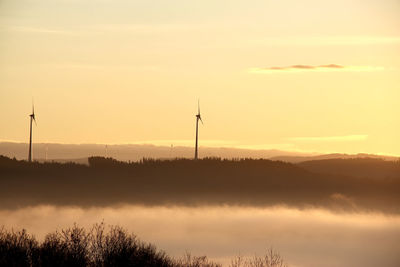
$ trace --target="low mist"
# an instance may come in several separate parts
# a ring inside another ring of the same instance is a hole
[[[37,206],[11,210],[0,210],[0,225],[16,229],[25,228],[41,240],[46,233],[71,226],[75,223],[88,228],[94,223],[103,221],[107,224],[119,225],[134,233],[141,239],[154,244],[173,256],[181,256],[187,251],[197,255],[204,255],[227,266],[234,255],[262,255],[265,250],[273,246],[291,266],[324,267],[355,266],[371,267],[378,266],[394,267],[400,264],[400,252],[398,244],[400,237],[400,216],[377,213],[337,213],[321,209],[311,209],[301,210],[283,207],[258,208],[254,207],[220,206],[187,207],[167,206],[150,207],[131,205],[124,205],[102,208],[58,207],[52,206]]]

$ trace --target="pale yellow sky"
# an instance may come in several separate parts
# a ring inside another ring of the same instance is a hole
[[[0,115],[0,140],[28,141],[31,102],[34,97],[38,126],[34,128],[34,142],[89,143],[138,143],[142,142],[188,144],[194,139],[196,104],[200,97],[204,124],[200,129],[200,145],[282,149],[299,151],[356,153],[361,152],[400,155],[400,15],[400,2],[396,0],[332,1],[264,1],[204,1],[64,0],[1,0],[0,5]]]

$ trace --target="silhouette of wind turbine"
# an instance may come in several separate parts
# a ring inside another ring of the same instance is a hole
[[[32,121],[36,122],[35,123],[35,126],[36,124],[37,126],[35,117],[34,106],[32,102],[32,114],[28,115],[30,116],[30,135],[29,150],[28,161],[31,162],[32,160]]]
[[[194,159],[197,160],[198,158],[198,129],[199,119],[203,125],[202,117],[201,119],[200,109],[199,100],[198,101],[198,114],[196,116],[196,132],[195,149],[195,155]]]

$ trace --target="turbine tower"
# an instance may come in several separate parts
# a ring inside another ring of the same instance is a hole
[[[37,125],[36,123],[34,109],[34,105],[32,103],[32,114],[28,115],[30,116],[30,135],[29,150],[28,161],[31,162],[32,160],[32,121],[34,121],[35,123],[35,125]]]
[[[200,112],[200,108],[199,101],[198,102],[198,114],[196,116],[196,132],[195,149],[195,155],[194,159],[197,160],[198,158],[198,128],[199,120],[200,120],[202,124],[203,124],[203,123]]]

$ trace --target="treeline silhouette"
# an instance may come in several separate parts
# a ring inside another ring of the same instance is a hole
[[[350,210],[369,210],[396,213],[400,213],[400,162],[386,161],[379,159],[365,159],[321,160],[296,164],[260,159],[247,159],[227,160],[216,158],[206,158],[198,160],[183,159],[167,160],[144,159],[139,162],[121,162],[111,158],[95,157],[89,158],[89,166],[70,163],[30,163],[0,156],[0,208],[14,208],[42,204],[92,206],[104,206],[125,203],[151,205],[247,205],[258,206],[285,205],[300,208],[315,207]]]
[[[0,228],[0,266],[17,267],[43,267],[52,266],[64,267],[79,266],[102,267],[110,266],[149,267],[221,267],[221,265],[210,260],[205,256],[196,257],[187,253],[183,257],[176,259],[168,255],[151,244],[143,242],[131,233],[118,226],[111,226],[107,228],[103,222],[93,226],[89,231],[75,224],[73,227],[47,234],[43,242],[38,242],[36,238],[25,230],[16,231]],[[286,267],[282,258],[275,250],[269,249],[263,257],[244,258],[239,255],[231,261],[230,267],[248,267],[252,266],[263,267]]]
[[[320,173],[324,173],[336,175],[354,176],[364,178],[362,177],[381,179],[387,179],[398,178],[400,175],[400,161],[388,161],[383,159],[371,158],[358,158],[346,159],[336,158],[338,159],[315,160],[298,163],[298,166],[313,172]]]

